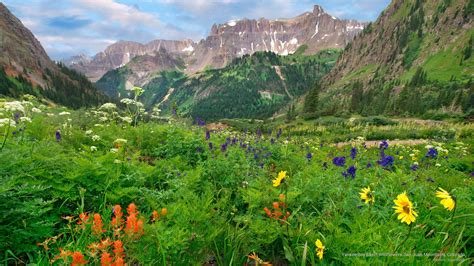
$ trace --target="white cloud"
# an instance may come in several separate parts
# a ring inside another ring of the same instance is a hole
[[[152,14],[140,11],[134,7],[119,3],[115,2],[112,0],[77,0],[73,2],[93,12],[97,13],[101,15],[108,20],[119,22],[123,26],[130,26],[135,27],[140,26],[145,24],[150,27],[156,26],[160,26],[160,21]]]

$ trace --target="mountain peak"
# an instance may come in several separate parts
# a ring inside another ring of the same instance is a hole
[[[323,8],[319,5],[314,5],[313,10],[313,14],[317,15],[320,14],[326,13]]]

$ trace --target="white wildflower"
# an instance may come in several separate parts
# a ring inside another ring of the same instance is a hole
[[[93,152],[97,151],[97,147],[95,146],[90,146],[90,151]]]
[[[100,136],[96,135],[94,135],[91,137],[93,141],[99,141],[101,139]]]
[[[87,135],[90,135],[94,132],[92,130],[88,130],[84,133]]]
[[[115,109],[117,108],[116,104],[112,103],[106,103],[102,105],[99,109],[103,109],[110,110]]]
[[[21,117],[18,119],[22,122],[26,122],[31,123],[32,122],[30,118],[28,117]]]
[[[132,123],[133,119],[130,117],[120,117],[121,120],[126,123],[130,123],[128,124]]]
[[[110,149],[110,152],[113,153],[117,153],[118,151],[118,149],[117,148],[114,148]]]
[[[70,115],[70,112],[64,111],[58,114],[61,116]]]
[[[126,98],[123,99],[122,98],[120,102],[125,104],[128,105],[134,104],[136,102],[132,99]]]
[[[25,113],[25,109],[23,105],[18,101],[14,101],[12,102],[6,102],[4,103],[4,107],[6,111],[14,112],[18,112]]]
[[[119,138],[115,140],[114,143],[115,144],[126,144],[127,142],[127,140],[125,139]]]
[[[4,119],[0,119],[0,127],[6,126],[6,125],[10,124],[11,127],[15,127],[16,125],[15,121],[11,119],[7,118],[2,118]]]
[[[38,108],[34,107],[34,109],[33,107],[31,111],[35,113],[41,113],[42,111]]]

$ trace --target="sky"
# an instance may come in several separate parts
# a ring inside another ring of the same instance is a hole
[[[127,40],[145,43],[155,39],[191,39],[198,41],[207,36],[212,25],[243,18],[256,19],[264,17],[269,19],[286,18],[294,17],[307,11],[312,11],[314,4],[321,5],[326,12],[339,18],[367,21],[374,21],[383,9],[389,4],[390,0],[0,0],[4,4],[27,26],[40,41],[51,58],[57,60],[80,54],[92,56],[119,40]]]

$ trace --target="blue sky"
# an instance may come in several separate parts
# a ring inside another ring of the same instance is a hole
[[[118,40],[131,40],[144,43],[156,39],[183,39],[188,38],[196,41],[207,36],[213,23],[224,23],[232,19],[251,18],[290,18],[313,9],[313,5],[319,4],[330,14],[340,18],[355,19],[366,21],[374,21],[381,11],[389,4],[390,0],[1,0],[5,5],[30,29],[41,42],[52,59],[59,59],[82,53],[92,56]]]

